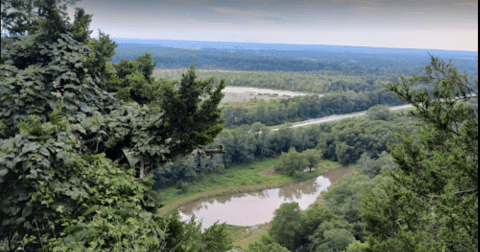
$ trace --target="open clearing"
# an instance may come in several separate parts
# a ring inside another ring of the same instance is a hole
[[[312,94],[300,92],[296,92],[284,90],[278,90],[262,88],[246,87],[227,86],[222,92],[226,95],[222,100],[222,104],[226,105],[230,103],[247,102],[255,99],[259,100],[261,99],[267,101],[273,99],[282,99],[292,97],[300,96],[313,95]],[[321,93],[319,96],[323,96]]]

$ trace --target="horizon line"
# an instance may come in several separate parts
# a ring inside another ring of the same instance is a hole
[[[197,40],[193,40],[171,39],[167,39],[145,38],[129,38],[110,37],[113,41],[114,39],[135,40],[156,40],[177,41],[200,42],[234,43],[240,43],[263,44],[285,45],[314,46],[335,46],[358,47],[363,47],[383,49],[399,49],[422,50],[429,50],[448,51],[469,52],[478,53],[478,51],[463,50],[457,49],[448,49],[426,48],[422,48],[400,47],[395,47],[375,46],[353,45],[326,44],[293,44],[289,43],[271,42],[266,43],[264,42],[258,42],[236,41],[217,41]],[[92,38],[98,38],[97,36]]]

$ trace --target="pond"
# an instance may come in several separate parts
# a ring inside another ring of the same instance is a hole
[[[179,212],[182,220],[186,221],[190,220],[191,216],[195,215],[197,221],[202,220],[202,228],[208,228],[216,222],[240,226],[251,226],[268,222],[272,220],[276,209],[283,203],[298,202],[299,206],[302,210],[306,210],[315,201],[322,191],[326,191],[329,186],[344,175],[351,172],[351,169],[337,168],[329,171],[323,175],[316,178],[302,182],[291,184],[280,188],[268,189],[256,192],[217,196],[187,204],[181,207]]]

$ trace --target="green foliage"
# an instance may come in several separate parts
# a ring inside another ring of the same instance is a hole
[[[371,159],[368,152],[363,153],[360,158],[357,162],[357,166],[356,168],[365,174],[372,178],[382,173],[389,171],[395,171],[397,164],[395,164],[391,155],[385,151],[381,152],[376,160]]]
[[[230,237],[228,232],[226,232],[226,228],[225,224],[218,225],[216,222],[215,224],[204,231],[201,235],[200,249],[196,251],[202,251],[223,252],[233,248],[232,240]]]
[[[425,74],[402,79],[399,83],[389,86],[389,90],[395,92],[399,98],[415,105],[417,109],[409,113],[420,119],[420,129],[418,134],[400,136],[402,142],[391,147],[391,154],[398,166],[395,173],[388,173],[389,180],[380,184],[365,197],[362,210],[367,230],[371,232],[368,242],[368,251],[478,251],[478,115],[470,105],[458,101],[469,100],[468,94],[478,94],[478,81],[475,86],[468,82],[467,76],[459,74],[452,66],[432,57],[430,65],[425,67]],[[413,91],[412,87],[419,81],[433,87],[431,94],[426,88],[422,91]]]
[[[346,252],[365,252],[367,248],[367,244],[361,242],[357,240],[354,241],[348,245],[345,251]]]
[[[279,173],[283,173],[289,175],[289,176],[293,176],[296,172],[300,172],[304,170],[309,164],[308,160],[295,150],[295,148],[291,148],[288,153],[283,153],[280,157],[280,162],[275,168],[275,172]]]
[[[99,40],[88,38],[87,40],[87,44],[90,50],[91,55],[87,59],[85,63],[85,67],[92,76],[92,78],[95,78],[97,85],[103,89],[109,91],[105,87],[105,82],[111,82],[115,80],[108,68],[111,65],[108,62],[115,53],[115,49],[117,46],[114,42],[110,40],[109,35],[105,34],[99,30]],[[79,16],[82,10],[80,8],[77,12]],[[74,32],[74,37],[76,31],[74,26],[73,34]],[[83,34],[83,30],[79,31],[78,33]]]
[[[393,116],[392,113],[389,108],[383,105],[375,105],[367,110],[366,115],[370,120],[384,120],[386,121],[393,120]]]
[[[317,95],[302,96],[279,100],[271,100],[267,102],[262,100],[258,101],[256,105],[251,107],[225,107],[222,116],[225,120],[225,128],[231,128],[237,127],[243,124],[251,124],[255,122],[260,122],[268,126],[275,125],[279,125],[287,122],[291,122],[342,114],[364,111],[376,105],[392,106],[405,104],[404,102],[397,99],[392,92],[383,92],[379,90],[370,92],[356,93],[352,92],[342,93],[327,94],[321,97]]]
[[[99,85],[104,89],[110,92],[115,92],[117,97],[125,101],[134,101],[140,104],[147,104],[151,106],[158,105],[162,92],[162,86],[166,84],[164,80],[157,80],[151,76],[156,63],[152,63],[152,56],[148,53],[140,56],[133,61],[129,60],[123,60],[117,64],[112,64],[108,63],[104,69],[102,69],[106,76]],[[97,44],[104,43],[101,39]]]
[[[249,244],[248,247],[248,251],[251,252],[288,252],[291,251],[284,247],[279,244],[274,242],[275,243],[266,244],[259,241],[255,241],[255,242]]]
[[[338,160],[341,164],[346,165],[354,163],[360,158],[363,153],[368,152],[372,158],[377,158],[380,153],[387,150],[388,144],[398,142],[398,137],[393,133],[401,130],[401,124],[407,128],[409,133],[414,130],[412,123],[409,123],[407,117],[407,123],[403,122],[399,119],[392,121],[377,121],[365,119],[361,120],[345,120],[332,128],[332,134],[321,136],[318,147],[324,150],[324,157],[329,159]]]
[[[71,25],[67,22],[68,18],[66,10],[68,5],[70,5],[76,2],[76,0],[62,0],[58,1],[52,0],[36,0],[32,1],[2,1],[1,7],[2,11],[2,31],[5,29],[11,37],[21,37],[44,28],[50,35],[56,36],[69,30]]]
[[[15,241],[29,235],[39,235],[36,243],[24,244],[26,248],[33,249],[45,245],[49,238],[49,246],[58,247],[66,246],[72,248],[86,246],[92,249],[109,248],[114,242],[119,250],[145,243],[158,247],[164,234],[156,224],[161,220],[149,212],[160,206],[151,191],[153,184],[151,177],[141,180],[135,178],[132,170],[127,171],[112,165],[102,155],[78,154],[79,141],[75,134],[75,128],[64,120],[53,120],[41,124],[39,116],[32,116],[31,120],[20,124],[20,132],[13,137],[1,140],[0,160],[7,165],[2,174],[0,191],[2,196],[0,215],[2,219],[1,233],[7,235],[0,238],[9,240],[10,246],[15,248]],[[133,239],[133,233],[144,234],[136,239],[137,243],[116,243],[120,241]],[[146,216],[143,221],[136,225],[138,216]],[[50,116],[58,116],[58,110]],[[112,220],[115,225],[109,224]]]
[[[30,115],[38,115],[44,123],[49,115],[57,106],[57,100],[63,99],[66,104],[64,113],[69,121],[76,122],[87,115],[91,115],[95,113],[104,113],[114,108],[114,101],[112,97],[102,92],[97,88],[84,67],[85,58],[89,56],[88,47],[74,40],[70,34],[60,34],[57,42],[48,43],[49,38],[45,30],[40,30],[31,35],[19,38],[6,48],[1,68],[4,73],[2,77],[2,113],[0,117],[7,126],[6,135],[13,136],[18,130],[18,124],[20,120],[27,120]],[[79,93],[85,94],[80,96]]]
[[[222,90],[225,86],[224,82],[219,83],[217,87],[214,88],[212,79],[202,80],[196,80],[195,68],[192,64],[189,71],[183,75],[178,89],[171,85],[165,85],[161,103],[161,107],[165,112],[164,116],[168,122],[166,126],[166,131],[171,132],[172,144],[169,145],[172,158],[179,154],[187,154],[200,145],[206,145],[213,142],[215,138],[223,129],[223,120],[220,119],[221,111],[218,106],[223,96]],[[201,96],[205,96],[203,100]]]
[[[308,167],[310,171],[315,168],[316,168],[318,164],[321,160],[323,155],[323,152],[316,149],[308,149],[310,150],[306,150],[300,154],[308,161]]]
[[[282,173],[286,174],[290,176],[301,177],[303,171],[308,167],[310,171],[318,166],[317,165],[321,160],[322,156],[322,152],[315,149],[310,149],[303,152],[299,153],[292,147],[288,153],[283,153],[280,157],[280,164],[275,167],[275,171],[278,173]]]
[[[401,117],[395,114],[395,119],[391,121],[374,121],[364,118],[347,119],[335,122],[310,125],[303,127],[287,128],[286,126],[277,131],[269,131],[269,128],[258,122],[251,125],[243,125],[234,129],[224,130],[218,135],[213,144],[207,147],[215,148],[220,144],[224,145],[228,152],[222,155],[222,161],[226,169],[237,164],[249,163],[256,159],[275,157],[289,151],[292,147],[303,155],[307,149],[317,149],[320,155],[312,154],[316,151],[311,150],[311,157],[336,161],[343,161],[342,166],[357,162],[363,153],[368,152],[370,157],[376,160],[383,151],[387,151],[389,142],[398,142],[398,139],[392,131],[400,131],[402,126],[406,128],[408,132],[414,132],[416,123],[409,117]],[[380,159],[387,164],[392,164],[388,160]],[[312,164],[304,167],[313,168]]]
[[[302,221],[301,244],[308,243],[310,239],[309,240],[309,236],[313,234],[316,229],[323,223],[330,221],[337,218],[334,212],[328,208],[322,207],[317,204],[312,204],[307,211],[303,213],[302,217]]]
[[[71,32],[75,39],[80,42],[84,42],[88,40],[92,32],[92,31],[88,30],[92,15],[86,14],[85,14],[84,10],[80,8],[76,8],[75,15],[75,20],[72,27],[72,31]],[[104,34],[100,34],[101,37]],[[109,57],[113,56],[113,54],[109,56]]]
[[[375,184],[383,181],[380,176],[373,181],[369,179],[366,175],[358,174],[348,175],[339,180],[324,196],[326,203],[321,206],[317,204],[312,205],[308,210],[299,213],[298,205],[296,202],[290,203],[285,203],[276,211],[269,234],[271,238],[261,242],[264,244],[275,242],[293,251],[302,248],[300,251],[344,251],[349,244],[357,240],[364,241],[368,234],[365,230],[363,218],[361,214],[361,205],[360,205],[362,193],[369,188],[373,188]]]
[[[97,84],[114,76],[106,61],[113,55],[115,46],[108,37],[101,34],[99,42],[89,39],[88,25],[91,19],[81,9],[77,10],[74,25],[68,24],[61,1],[46,0],[42,1],[15,1],[4,6],[2,0],[2,23],[10,33],[10,37],[2,36],[2,53],[0,69],[0,163],[5,164],[0,170],[0,240],[6,250],[85,251],[161,251],[174,249],[181,251],[223,250],[232,246],[222,225],[216,226],[201,233],[199,225],[181,223],[177,217],[163,217],[155,213],[161,205],[153,189],[154,181],[149,173],[169,159],[169,148],[178,145],[176,140],[166,147],[166,139],[173,135],[171,124],[165,120],[162,109],[157,106],[141,106],[136,103],[124,103],[99,88]],[[200,112],[214,111],[219,114],[217,106],[221,97],[216,90],[214,99],[208,98],[204,104],[208,107]],[[152,68],[146,57],[140,59],[142,78],[151,73]],[[200,144],[208,143],[208,139],[195,142],[198,138],[182,146],[189,150]],[[218,122],[211,120],[216,130],[208,132],[212,138],[218,131]],[[188,113],[195,112],[196,107],[192,106],[183,112]],[[202,122],[203,129],[208,130],[210,124]],[[204,95],[207,90],[201,89],[196,95]],[[213,118],[203,115],[199,120]],[[4,15],[8,9],[13,15]],[[128,81],[135,82],[136,76]]]
[[[361,211],[361,192],[373,187],[374,185],[373,181],[369,180],[367,176],[362,174],[355,174],[351,175],[348,175],[339,180],[332,189],[328,191],[324,196],[326,203],[326,207],[330,209],[342,220],[346,221],[353,226],[350,231],[357,239],[363,241],[368,234],[365,230],[364,226],[364,222]]]
[[[290,250],[294,250],[299,241],[302,227],[301,224],[301,215],[298,203],[293,202],[291,203],[283,203],[275,212],[274,217],[271,223],[271,227],[268,232],[268,233],[272,238],[276,242]]]
[[[315,252],[333,252],[342,251],[351,243],[355,241],[354,237],[348,230],[341,228],[335,228],[324,231],[323,235],[323,239],[321,240],[321,244],[316,248]]]

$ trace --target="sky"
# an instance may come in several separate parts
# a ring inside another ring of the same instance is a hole
[[[90,29],[94,30],[93,36],[97,36],[98,29],[114,38],[157,39],[209,41],[302,44],[346,45],[357,46],[457,50],[468,51],[478,51],[478,0],[371,0],[365,1],[355,0],[201,0],[84,0],[75,5],[85,9],[86,13],[93,14]],[[68,10],[73,19],[74,8]]]

